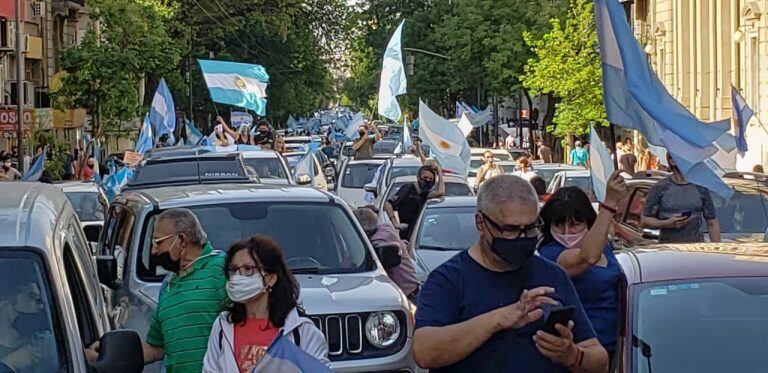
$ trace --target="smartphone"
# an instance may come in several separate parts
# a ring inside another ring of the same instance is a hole
[[[683,211],[681,214],[681,216],[687,218],[691,217],[692,213],[692,211],[688,210],[687,211]]]
[[[555,308],[551,309],[547,318],[544,326],[543,331],[557,336],[559,333],[555,327],[556,323],[567,327],[570,320],[572,319],[575,308],[574,306],[567,306],[563,307]]]

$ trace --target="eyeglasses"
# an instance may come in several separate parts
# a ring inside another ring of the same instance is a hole
[[[492,227],[502,235],[511,238],[517,238],[521,236],[526,237],[534,237],[539,234],[539,229],[543,226],[542,222],[539,220],[531,224],[523,226],[503,226],[494,221],[483,212],[479,212],[485,221]]]
[[[250,277],[256,274],[261,274],[258,266],[248,265],[236,267],[230,267],[227,271],[230,277],[236,274],[240,274],[241,276]]]
[[[163,242],[168,239],[174,236],[178,235],[178,233],[174,233],[158,238],[153,238],[152,240],[152,244],[155,246],[159,246]]]

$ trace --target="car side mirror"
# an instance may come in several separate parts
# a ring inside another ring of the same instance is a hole
[[[94,365],[95,371],[99,373],[115,372],[138,373],[142,372],[144,368],[144,358],[141,340],[139,336],[135,331],[129,330],[114,330],[106,333],[101,337],[99,347],[99,355],[98,359]]]
[[[373,247],[376,252],[377,256],[386,270],[396,266],[400,265],[401,261],[401,256],[400,252],[401,248],[399,244],[395,243],[385,244]]]
[[[373,193],[375,195],[377,191],[376,185],[372,183],[369,183],[364,185],[364,190],[367,192]]]
[[[658,240],[660,237],[660,232],[659,230],[651,229],[643,229],[642,232],[642,238],[648,240]]]
[[[101,233],[102,227],[99,225],[87,225],[83,227],[83,232],[85,233],[86,239],[87,241],[92,243],[97,242],[99,241]]]
[[[116,257],[111,255],[103,255],[101,256],[96,256],[97,273],[100,283],[113,290],[117,290],[120,286],[118,279],[118,265]]]
[[[309,175],[303,174],[302,175],[298,175],[296,179],[298,185],[308,185],[311,183],[311,179]]]

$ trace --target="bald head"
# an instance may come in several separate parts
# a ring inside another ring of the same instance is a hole
[[[512,203],[518,204],[536,209],[538,208],[538,197],[532,185],[527,181],[517,176],[509,175],[502,175],[489,179],[482,184],[478,192],[477,202],[478,210],[487,213],[492,213],[496,210]]]

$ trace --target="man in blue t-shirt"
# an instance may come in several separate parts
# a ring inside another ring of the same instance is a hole
[[[565,372],[601,372],[607,370],[607,353],[599,343],[568,275],[554,263],[534,255],[538,239],[538,197],[528,182],[516,176],[503,175],[489,180],[481,186],[477,200],[476,224],[480,239],[468,250],[460,253],[433,271],[421,289],[416,316],[413,353],[418,365],[436,372]],[[548,312],[557,306],[575,306],[575,311],[568,326],[557,325],[557,335],[542,332]]]
[[[589,169],[589,152],[583,148],[581,141],[575,141],[575,148],[571,151],[570,155],[571,165],[577,166],[581,166]]]

